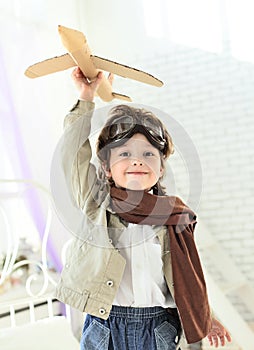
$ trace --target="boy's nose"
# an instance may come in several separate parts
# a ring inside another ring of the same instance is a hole
[[[135,166],[142,166],[143,165],[142,161],[135,159],[133,160],[132,161],[132,165]]]

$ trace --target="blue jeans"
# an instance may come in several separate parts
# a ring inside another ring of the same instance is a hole
[[[180,327],[179,319],[176,313],[170,313],[165,309],[161,307],[154,307],[140,308],[113,306],[109,318],[106,320],[87,314],[81,339],[80,346],[80,350],[176,350],[176,342]]]

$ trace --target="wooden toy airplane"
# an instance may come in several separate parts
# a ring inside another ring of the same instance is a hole
[[[34,78],[65,70],[71,67],[79,66],[84,75],[90,80],[95,79],[99,71],[101,70],[113,73],[120,76],[128,78],[159,87],[163,85],[163,82],[150,74],[134,68],[96,56],[92,55],[85,36],[82,32],[59,25],[58,30],[64,47],[67,49],[68,53],[48,59],[44,61],[29,66],[25,72],[25,75],[30,78]],[[108,80],[103,75],[103,79],[97,91],[97,93],[102,100],[108,102],[115,98],[131,101],[131,97],[113,92],[112,91],[112,87]]]

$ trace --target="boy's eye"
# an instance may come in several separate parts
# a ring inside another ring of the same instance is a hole
[[[150,151],[148,151],[144,153],[144,156],[148,157],[153,156],[154,156],[154,153]]]
[[[130,156],[130,152],[125,151],[125,152],[120,153],[121,158],[122,157],[126,157]]]

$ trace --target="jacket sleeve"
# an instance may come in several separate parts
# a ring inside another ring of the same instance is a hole
[[[86,199],[94,188],[97,179],[95,166],[90,162],[92,154],[91,146],[88,138],[91,130],[91,120],[94,108],[94,103],[80,100],[77,102],[66,116],[64,122],[65,131],[64,136],[64,140],[62,148],[62,164],[69,192],[76,205],[80,208],[83,208]]]

